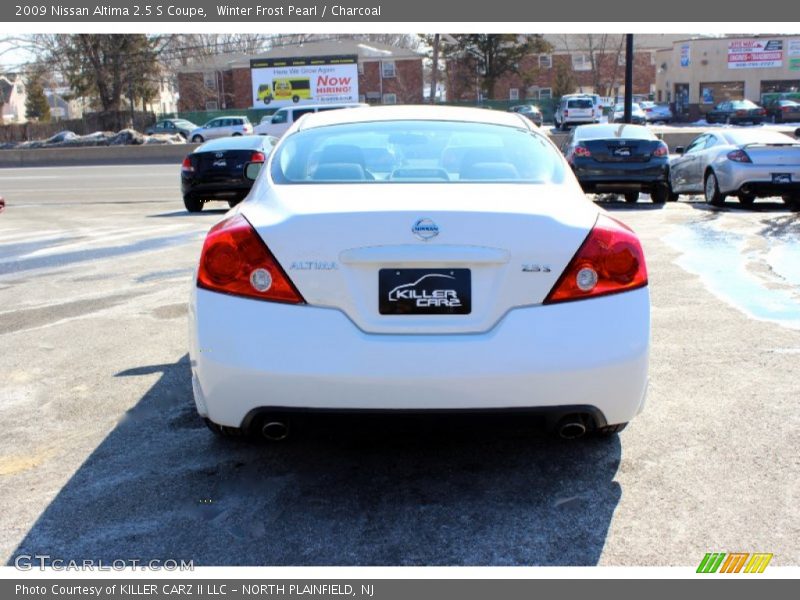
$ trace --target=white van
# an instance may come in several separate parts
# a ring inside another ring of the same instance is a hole
[[[602,115],[602,109],[600,97],[595,94],[569,94],[562,97],[554,115],[554,121],[557,128],[565,130],[571,125],[575,125],[595,123],[599,123]]]
[[[342,104],[327,104],[288,106],[279,109],[271,115],[263,117],[261,121],[255,128],[254,133],[261,135],[268,135],[279,137],[296,121],[305,114],[310,113],[349,108],[364,107],[369,105],[362,103],[344,103]]]

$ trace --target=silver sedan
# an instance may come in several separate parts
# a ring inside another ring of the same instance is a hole
[[[789,136],[773,130],[731,129],[732,130],[707,132],[694,139],[686,148],[676,147],[677,157],[670,161],[670,184],[673,200],[680,194],[703,193],[708,204],[721,207],[728,195],[736,195],[743,206],[751,206],[757,197],[780,196],[794,210],[800,209],[800,142]]]

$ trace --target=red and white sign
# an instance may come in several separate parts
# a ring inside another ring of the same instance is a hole
[[[747,40],[731,40],[728,45],[728,69],[757,68],[773,68],[782,66],[783,56],[783,40],[767,39],[751,39]]]

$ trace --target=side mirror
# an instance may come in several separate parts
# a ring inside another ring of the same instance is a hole
[[[250,162],[245,164],[244,170],[244,174],[246,179],[251,181],[255,181],[259,174],[264,164],[263,162]]]
[[[674,151],[675,153],[679,155],[683,155],[685,152],[685,147],[683,146],[677,146]]]

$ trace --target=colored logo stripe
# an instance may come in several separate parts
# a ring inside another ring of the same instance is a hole
[[[698,567],[696,572],[701,573],[716,573],[719,567],[726,555],[725,553],[707,553]]]
[[[771,553],[757,553],[753,554],[744,571],[746,573],[763,573],[773,556]]]
[[[724,573],[736,573],[740,572],[746,561],[749,555],[748,553],[729,553],[719,572]]]

